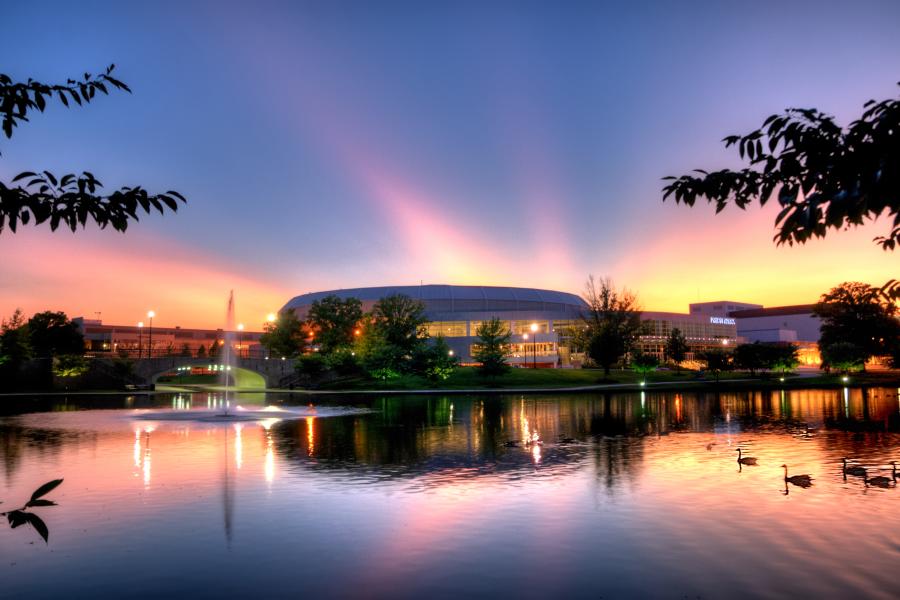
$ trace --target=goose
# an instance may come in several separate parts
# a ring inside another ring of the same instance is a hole
[[[871,478],[864,476],[864,481],[867,486],[872,486],[882,488],[888,488],[895,481],[894,477],[878,476]]]
[[[737,462],[742,465],[757,465],[757,458],[753,457],[742,457],[741,450],[740,448],[737,449],[738,457]]]
[[[806,474],[788,476],[788,468],[786,464],[780,465],[784,470],[784,481],[800,487],[807,488],[812,485],[812,479],[810,475]]]
[[[504,443],[505,448],[506,447],[518,447],[520,443],[519,440],[509,440]]]
[[[866,477],[866,468],[859,466],[854,466],[848,467],[847,462],[848,458],[842,458],[843,464],[843,473],[845,477],[848,475]]]

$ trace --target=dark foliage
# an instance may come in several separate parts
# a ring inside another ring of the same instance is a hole
[[[64,479],[57,479],[44,484],[34,491],[28,502],[18,509],[2,513],[0,513],[0,516],[6,516],[10,527],[14,529],[26,523],[30,524],[38,533],[47,544],[49,535],[48,528],[42,519],[36,514],[28,510],[39,507],[45,507],[56,506],[55,502],[42,498],[62,483]]]
[[[828,353],[827,348],[838,343],[848,343],[859,349],[863,357],[863,363],[871,357],[892,355],[900,345],[900,322],[897,318],[898,311],[896,303],[880,289],[863,283],[853,282],[846,282],[834,288],[822,296],[814,311],[822,321],[819,345],[824,360]]]
[[[176,191],[168,191],[162,194],[150,194],[140,186],[124,187],[109,194],[102,194],[102,183],[91,173],[55,175],[47,171],[20,173],[12,179],[11,185],[0,181],[0,234],[6,226],[14,233],[20,225],[49,223],[50,228],[55,231],[61,224],[75,232],[79,225],[83,227],[90,221],[102,228],[109,226],[118,231],[125,231],[131,221],[138,221],[139,212],[148,213],[155,209],[162,215],[166,209],[176,212],[179,202],[185,202],[185,198]],[[131,92],[127,85],[112,76],[114,65],[110,65],[103,74],[96,76],[85,73],[82,81],[69,80],[65,85],[49,85],[29,79],[25,82],[14,82],[8,75],[0,74],[0,116],[5,137],[11,138],[14,130],[20,123],[29,121],[28,114],[35,111],[43,112],[50,101],[57,99],[67,107],[72,103],[79,105],[91,102],[97,93],[108,94],[111,88]]]
[[[885,215],[892,220],[888,235],[874,239],[886,250],[893,250],[900,241],[900,99],[891,99],[880,102],[868,101],[861,116],[844,129],[830,116],[815,109],[790,109],[767,118],[761,128],[746,135],[732,135],[724,138],[726,147],[736,146],[740,157],[750,162],[748,167],[738,171],[728,169],[710,172],[698,169],[697,174],[663,178],[670,181],[664,188],[664,200],[672,196],[676,201],[692,207],[698,198],[706,198],[720,213],[730,202],[742,209],[757,200],[763,206],[774,197],[782,208],[776,219],[777,232],[775,238],[778,244],[804,243],[815,237],[824,237],[828,231],[861,225]]]
[[[75,323],[68,319],[67,315],[62,312],[45,311],[36,314],[27,321],[27,328],[31,350],[34,357],[41,358],[48,358],[61,355],[82,355],[84,351],[84,339]]]
[[[573,330],[573,339],[576,346],[583,348],[593,362],[604,369],[605,376],[609,375],[611,366],[624,357],[645,329],[640,317],[640,309],[635,295],[627,290],[617,291],[610,279],[595,280],[592,275],[587,281],[584,298],[589,308],[583,316],[581,325]]]
[[[320,351],[329,354],[340,348],[349,348],[353,343],[363,315],[362,304],[360,300],[356,298],[341,299],[335,295],[330,295],[312,303],[307,315],[307,324],[314,336],[314,342],[320,346]]]
[[[509,368],[506,359],[512,334],[508,327],[499,318],[493,318],[479,324],[476,331],[479,341],[474,345],[473,358],[480,363],[477,372],[481,375],[490,377],[504,374]]]

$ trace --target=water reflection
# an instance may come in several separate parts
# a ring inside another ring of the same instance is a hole
[[[377,410],[371,413],[326,418],[320,401],[317,416],[226,424],[185,421],[135,421],[129,418],[131,407],[163,407],[179,411],[221,404],[221,397],[206,393],[116,400],[124,410],[87,410],[94,401],[104,408],[116,408],[110,398],[67,398],[65,411],[54,410],[60,399],[33,399],[0,419],[0,453],[5,468],[0,500],[45,478],[49,470],[67,477],[66,504],[53,516],[54,544],[70,554],[88,537],[92,548],[81,560],[113,555],[121,540],[99,534],[110,521],[158,562],[166,552],[181,560],[231,560],[215,554],[213,536],[234,559],[252,563],[254,551],[270,560],[255,567],[270,578],[258,586],[288,584],[275,565],[292,574],[305,568],[280,563],[278,556],[335,556],[335,564],[305,573],[312,588],[334,596],[336,582],[383,594],[399,581],[438,582],[440,572],[464,582],[487,567],[513,591],[562,595],[577,582],[622,580],[608,595],[627,595],[647,582],[627,558],[658,574],[661,592],[716,596],[735,588],[765,595],[772,580],[797,593],[859,591],[862,575],[851,577],[838,567],[845,559],[835,539],[853,539],[854,551],[869,557],[861,569],[869,595],[897,587],[886,576],[900,551],[885,533],[900,526],[896,508],[900,495],[889,463],[900,458],[900,397],[895,389],[843,389],[714,394],[668,393],[463,397],[390,397],[342,400]],[[783,463],[794,474],[810,474],[815,484],[805,489],[784,480]],[[822,584],[790,580],[792,569],[814,569]],[[868,477],[844,477],[842,457],[867,469]],[[738,448],[758,459],[758,466],[743,469],[736,460]],[[520,588],[511,573],[539,573],[544,577]],[[770,576],[747,580],[729,560]],[[256,397],[255,402],[290,403],[290,396]],[[240,581],[222,575],[242,592]],[[708,565],[701,578],[696,564]]]

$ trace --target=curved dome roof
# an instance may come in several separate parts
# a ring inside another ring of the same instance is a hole
[[[302,317],[312,303],[332,294],[341,298],[358,298],[368,308],[377,300],[393,294],[402,294],[424,301],[426,308],[426,315],[432,320],[474,319],[487,317],[485,313],[500,316],[504,313],[528,313],[519,315],[523,318],[577,318],[586,305],[579,296],[565,292],[528,288],[483,286],[431,285],[407,286],[384,286],[323,291],[300,295],[290,300],[281,310],[293,309]]]

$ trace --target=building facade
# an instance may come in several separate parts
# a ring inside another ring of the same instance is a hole
[[[215,354],[226,342],[230,337],[235,355],[246,357],[260,357],[262,350],[258,343],[261,332],[234,332],[227,336],[223,329],[216,330],[174,327],[143,327],[124,325],[108,325],[99,320],[77,317],[72,320],[79,328],[85,340],[86,352],[92,355],[101,356],[108,355],[134,358],[154,356],[188,355],[193,356]]]
[[[292,299],[283,307],[281,311],[292,310],[303,320],[314,302],[332,294],[342,299],[355,298],[362,301],[364,311],[369,311],[380,298],[395,294],[402,294],[424,302],[429,337],[441,335],[464,365],[473,363],[472,351],[478,340],[476,332],[481,322],[495,318],[503,320],[513,335],[509,363],[520,366],[555,367],[569,364],[571,360],[569,348],[561,334],[576,325],[586,307],[585,302],[578,296],[563,292],[530,288],[482,286],[422,285],[356,288],[317,292],[298,296]]]
[[[795,305],[778,307],[742,309],[728,313],[737,322],[738,334],[751,342],[779,342],[792,343],[797,346],[801,365],[812,366],[822,365],[818,347],[820,333],[821,321],[813,312],[814,305]]]

